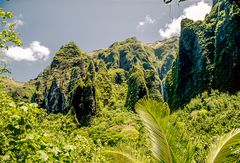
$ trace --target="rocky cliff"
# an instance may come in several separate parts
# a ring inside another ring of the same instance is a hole
[[[54,57],[52,63],[35,79],[23,84],[11,92],[16,100],[26,94],[25,100],[38,103],[41,107],[46,108],[48,113],[64,113],[73,112],[81,125],[87,125],[91,123],[91,117],[95,115],[103,109],[108,108],[127,107],[125,108],[133,109],[136,102],[145,96],[154,98],[158,100],[162,100],[162,80],[170,69],[175,58],[178,46],[178,38],[174,37],[170,39],[149,44],[145,44],[135,38],[130,38],[121,42],[116,42],[107,48],[94,51],[90,53],[83,52],[75,43],[71,42],[61,47]]]
[[[192,20],[186,19],[182,20],[181,25],[181,34],[179,44],[179,50],[177,58],[165,81],[165,97],[172,108],[176,108],[182,105],[198,94],[206,90],[214,89],[218,89],[221,91],[227,91],[231,93],[234,93],[240,89],[240,15],[239,0],[223,0],[214,2],[211,12],[206,17],[204,21],[193,22]]]
[[[67,113],[71,108],[75,112],[79,122],[84,125],[90,123],[89,118],[95,114],[96,107],[95,92],[94,79],[95,81],[94,65],[92,60],[87,54],[80,50],[78,46],[77,47],[75,43],[71,42],[66,45],[61,47],[54,57],[50,67],[46,68],[38,77],[30,82],[31,84],[35,86],[35,91],[33,94],[31,101],[36,102],[42,107],[47,109],[48,113]]]
[[[126,40],[122,42],[116,42],[106,49],[100,50],[94,53],[90,54],[97,63],[102,63],[103,67],[105,67],[105,75],[107,79],[112,79],[110,82],[112,93],[105,99],[106,103],[115,103],[120,101],[124,101],[124,106],[127,107],[133,108],[137,100],[145,96],[148,96],[159,100],[162,99],[162,88],[162,80],[170,69],[174,60],[176,57],[176,51],[178,47],[178,38],[174,37],[168,40],[160,41],[150,44],[145,44],[139,41],[134,37]],[[105,83],[101,83],[97,85],[106,85],[106,79]],[[106,89],[106,88],[102,91],[103,95]],[[117,99],[121,97],[124,99]],[[97,64],[96,67],[100,67]],[[114,96],[115,100],[113,98]]]

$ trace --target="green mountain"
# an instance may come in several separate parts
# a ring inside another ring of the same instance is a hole
[[[145,96],[153,98],[157,100],[162,100],[161,94],[163,89],[162,80],[170,69],[175,58],[178,46],[178,38],[174,37],[170,39],[149,44],[145,44],[139,41],[135,38],[130,38],[122,42],[115,42],[108,48],[95,51],[88,53],[83,52],[73,41],[61,47],[54,57],[51,65],[44,70],[37,78],[28,82],[14,90],[10,91],[12,96],[15,100],[24,99],[29,102],[35,102],[41,107],[46,109],[48,113],[66,113],[72,109],[76,114],[77,118],[81,124],[86,125],[90,123],[91,119],[98,111],[107,106],[115,107],[125,107],[133,109],[136,102],[141,98]]]
[[[193,22],[192,20],[184,19],[181,23],[181,32],[178,55],[173,67],[165,82],[165,97],[172,108],[176,108],[183,105],[196,95],[206,90],[217,89],[226,92],[234,93],[240,90],[240,39],[240,21],[239,1],[235,0],[224,0],[220,1],[214,1],[211,12],[206,17],[204,21],[199,21]]]
[[[106,48],[87,53],[81,50],[74,42],[70,42],[60,48],[54,57],[50,66],[46,68],[34,79],[26,83],[20,83],[6,77],[0,77],[0,141],[0,161],[7,162],[162,162],[161,157],[170,162],[207,162],[206,156],[210,153],[221,162],[239,162],[240,140],[239,142],[240,130],[234,130],[240,127],[239,119],[240,113],[240,55],[239,51],[240,45],[240,0],[213,0],[213,6],[211,11],[206,17],[204,21],[195,21],[184,19],[181,24],[181,33],[180,38],[176,37],[153,43],[145,44],[133,37],[121,42],[116,42]],[[138,107],[136,113],[135,106],[136,102]],[[225,133],[230,133],[222,137]]]

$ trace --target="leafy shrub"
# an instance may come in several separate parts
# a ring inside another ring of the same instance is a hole
[[[239,115],[240,117],[240,92],[235,95],[230,95],[226,93],[221,93],[218,91],[212,91],[211,93],[205,92],[193,99],[181,110],[177,111],[171,115],[171,124],[175,127],[178,132],[172,132],[175,138],[174,142],[176,142],[175,146],[175,150],[177,154],[181,157],[185,151],[183,147],[186,146],[189,141],[194,141],[196,145],[196,152],[194,156],[197,162],[202,162],[208,152],[209,147],[212,142],[216,141],[220,136],[225,134],[236,128],[240,128]]]
[[[97,117],[93,118],[93,122],[92,126],[79,128],[74,117],[70,112],[66,115],[60,114],[47,114],[45,109],[37,108],[37,104],[19,103],[15,103],[6,93],[1,86],[0,91],[0,159],[4,162],[75,162],[104,162],[109,159],[109,158],[101,154],[102,149],[107,148],[118,148],[126,147],[130,148],[137,153],[141,152],[145,155],[149,155],[149,152],[145,146],[145,135],[142,124],[136,114],[128,111],[124,108],[114,109],[116,108],[105,108],[99,113]]]

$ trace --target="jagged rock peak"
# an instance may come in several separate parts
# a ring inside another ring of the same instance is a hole
[[[68,61],[69,59],[73,59],[77,57],[83,56],[84,52],[77,46],[75,42],[69,42],[69,43],[61,47],[55,55],[51,64],[51,68],[56,67],[58,67],[59,64],[65,61]]]
[[[61,46],[61,47],[58,52],[57,52],[55,56],[79,56],[84,53],[76,44],[76,43],[72,41],[67,44],[63,46]]]
[[[174,45],[178,45],[179,40],[179,36],[173,36],[173,37],[166,39],[158,41],[152,42],[153,43],[148,43],[147,45],[154,49],[157,49],[164,46],[172,44]]]
[[[132,43],[141,42],[135,37],[131,37],[127,39],[126,38],[125,42],[134,42]]]
[[[127,38],[126,40],[120,42],[116,42],[109,46],[109,48],[113,48],[117,46],[120,46],[126,44],[132,44],[141,43],[141,41],[140,41],[135,37],[129,37],[131,38]]]

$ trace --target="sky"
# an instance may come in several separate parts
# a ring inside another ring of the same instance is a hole
[[[86,52],[90,52],[98,49],[105,48],[117,41],[121,41],[134,36],[143,42],[148,43],[169,38],[180,34],[180,23],[183,18],[189,18],[193,20],[203,20],[206,14],[210,12],[211,6],[211,0],[189,0],[179,3],[175,0],[171,4],[165,5],[162,0],[13,0],[8,2],[0,0],[0,7],[7,11],[12,11],[15,15],[10,22],[16,23],[16,30],[21,34],[20,37],[23,41],[24,45],[21,47],[10,46],[8,50],[5,50],[2,59],[7,60],[9,68],[11,72],[9,76],[18,81],[24,82],[36,78],[39,73],[43,71],[46,66],[50,65],[52,59],[59,48],[70,41],[76,42],[79,47]]]

